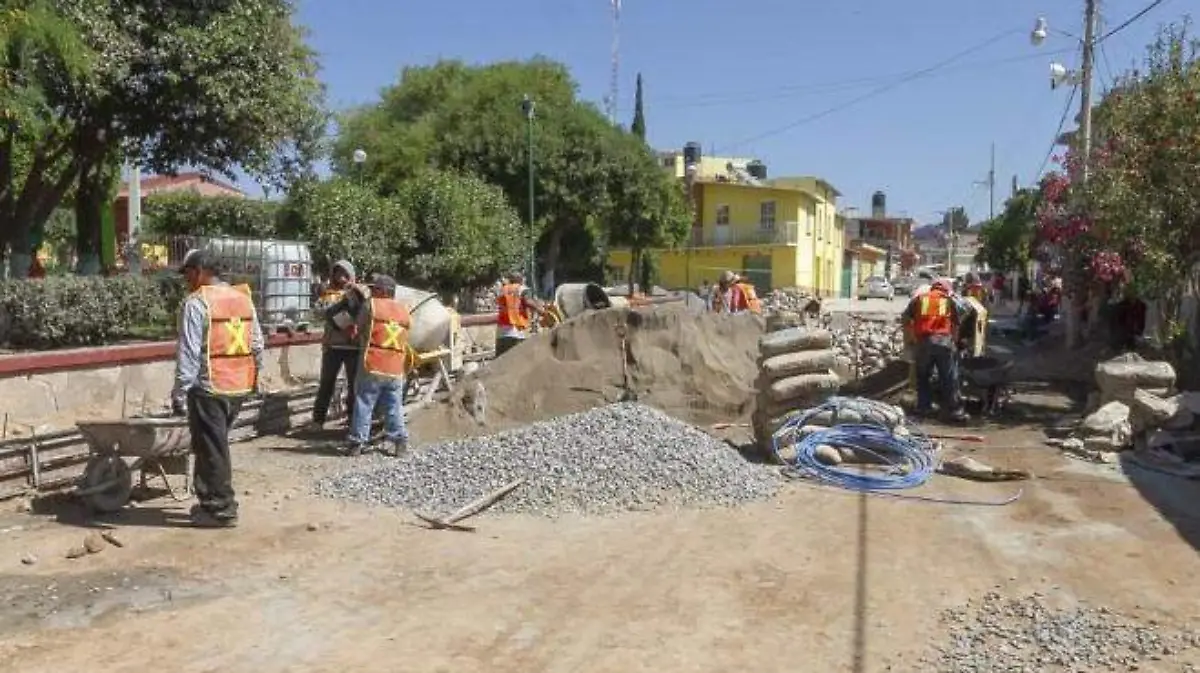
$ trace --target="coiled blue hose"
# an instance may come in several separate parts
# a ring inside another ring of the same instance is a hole
[[[897,436],[890,424],[877,403],[851,398],[834,397],[819,406],[793,415],[772,435],[772,450],[777,459],[787,466],[784,474],[806,478],[853,491],[950,504],[1000,506],[1009,504],[1019,499],[1023,491],[1001,501],[993,502],[938,498],[918,495],[906,496],[891,492],[919,487],[926,484],[937,471],[934,442],[919,432]],[[840,448],[852,448],[858,453],[873,457],[879,465],[886,466],[886,471],[871,473],[861,470],[861,465],[842,467],[823,463],[816,457],[817,448],[824,445]],[[814,417],[827,412],[832,415],[835,425],[829,428],[817,430],[796,441],[791,441]],[[848,410],[866,422],[837,424],[837,419]],[[780,449],[792,444],[796,447],[796,456],[790,461],[783,458]]]

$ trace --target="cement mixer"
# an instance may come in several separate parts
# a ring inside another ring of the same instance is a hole
[[[549,306],[543,320],[543,327],[551,327],[562,321],[582,315],[588,311],[627,307],[629,303],[627,298],[609,295],[600,285],[593,283],[572,283],[562,285],[556,290],[553,304]]]
[[[395,294],[395,298],[409,307],[411,326],[409,332],[409,342],[412,348],[418,352],[428,352],[449,346],[455,316],[453,311],[441,302],[436,294],[411,287],[398,285]]]

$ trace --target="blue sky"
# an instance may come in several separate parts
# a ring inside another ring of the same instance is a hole
[[[929,221],[949,205],[965,205],[975,222],[988,216],[987,190],[972,184],[987,177],[990,143],[996,143],[997,207],[1001,207],[1014,173],[1024,185],[1035,179],[1065,106],[1069,89],[1049,90],[1049,62],[1078,66],[1077,41],[1054,34],[1038,49],[1027,38],[1037,16],[1046,16],[1052,28],[1080,35],[1083,0],[841,0],[816,4],[785,0],[624,0],[622,7],[619,118],[626,125],[632,113],[635,75],[643,74],[649,141],[657,148],[678,148],[691,139],[702,143],[706,152],[761,158],[772,175],[818,174],[843,191],[843,204],[866,208],[875,189],[887,192],[889,212]],[[568,64],[585,99],[601,102],[609,87],[612,26],[609,0],[462,0],[441,3],[386,0],[300,0],[300,20],[311,31],[310,42],[319,53],[331,105],[339,109],[375,100],[381,88],[395,82],[402,67],[450,58],[478,63],[543,55]],[[1105,42],[1097,54],[1098,91],[1141,57],[1157,26],[1197,7],[1192,0],[1170,0]],[[1150,0],[1102,0],[1102,33],[1144,8]],[[919,78],[911,75],[969,50],[962,58]]]

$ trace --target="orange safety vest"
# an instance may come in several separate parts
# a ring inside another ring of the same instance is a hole
[[[944,293],[937,291],[930,291],[919,296],[917,314],[913,322],[913,333],[918,339],[936,335],[950,335],[953,331],[952,326],[951,299]]]
[[[510,327],[522,330],[528,329],[530,324],[529,313],[521,297],[521,286],[517,284],[506,284],[501,289],[497,299],[498,314],[496,323],[501,327]]]
[[[966,296],[974,298],[981,302],[984,301],[986,295],[986,291],[983,285],[978,283],[976,283],[968,286],[966,290]]]
[[[224,396],[243,396],[254,391],[258,374],[255,358],[251,349],[253,330],[258,329],[252,297],[248,286],[209,285],[201,287],[198,292],[207,312],[206,336],[208,373],[213,394]]]
[[[410,315],[407,307],[395,299],[387,298],[372,298],[369,305],[370,315],[370,332],[363,356],[363,366],[369,374],[390,378],[403,378],[407,368],[408,337],[410,325]]]
[[[743,311],[759,314],[762,310],[761,305],[753,285],[746,283],[737,283],[732,286],[730,306],[724,306],[725,297],[719,286],[714,297],[713,308],[714,312],[728,312],[733,313]]]

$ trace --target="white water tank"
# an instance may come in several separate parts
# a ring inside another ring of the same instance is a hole
[[[286,325],[307,326],[311,308],[313,275],[311,254],[307,244],[301,242],[221,237],[209,239],[202,244],[202,248],[218,259],[222,267],[222,278],[231,284],[245,283],[251,287],[259,319],[263,325],[270,327]]]

